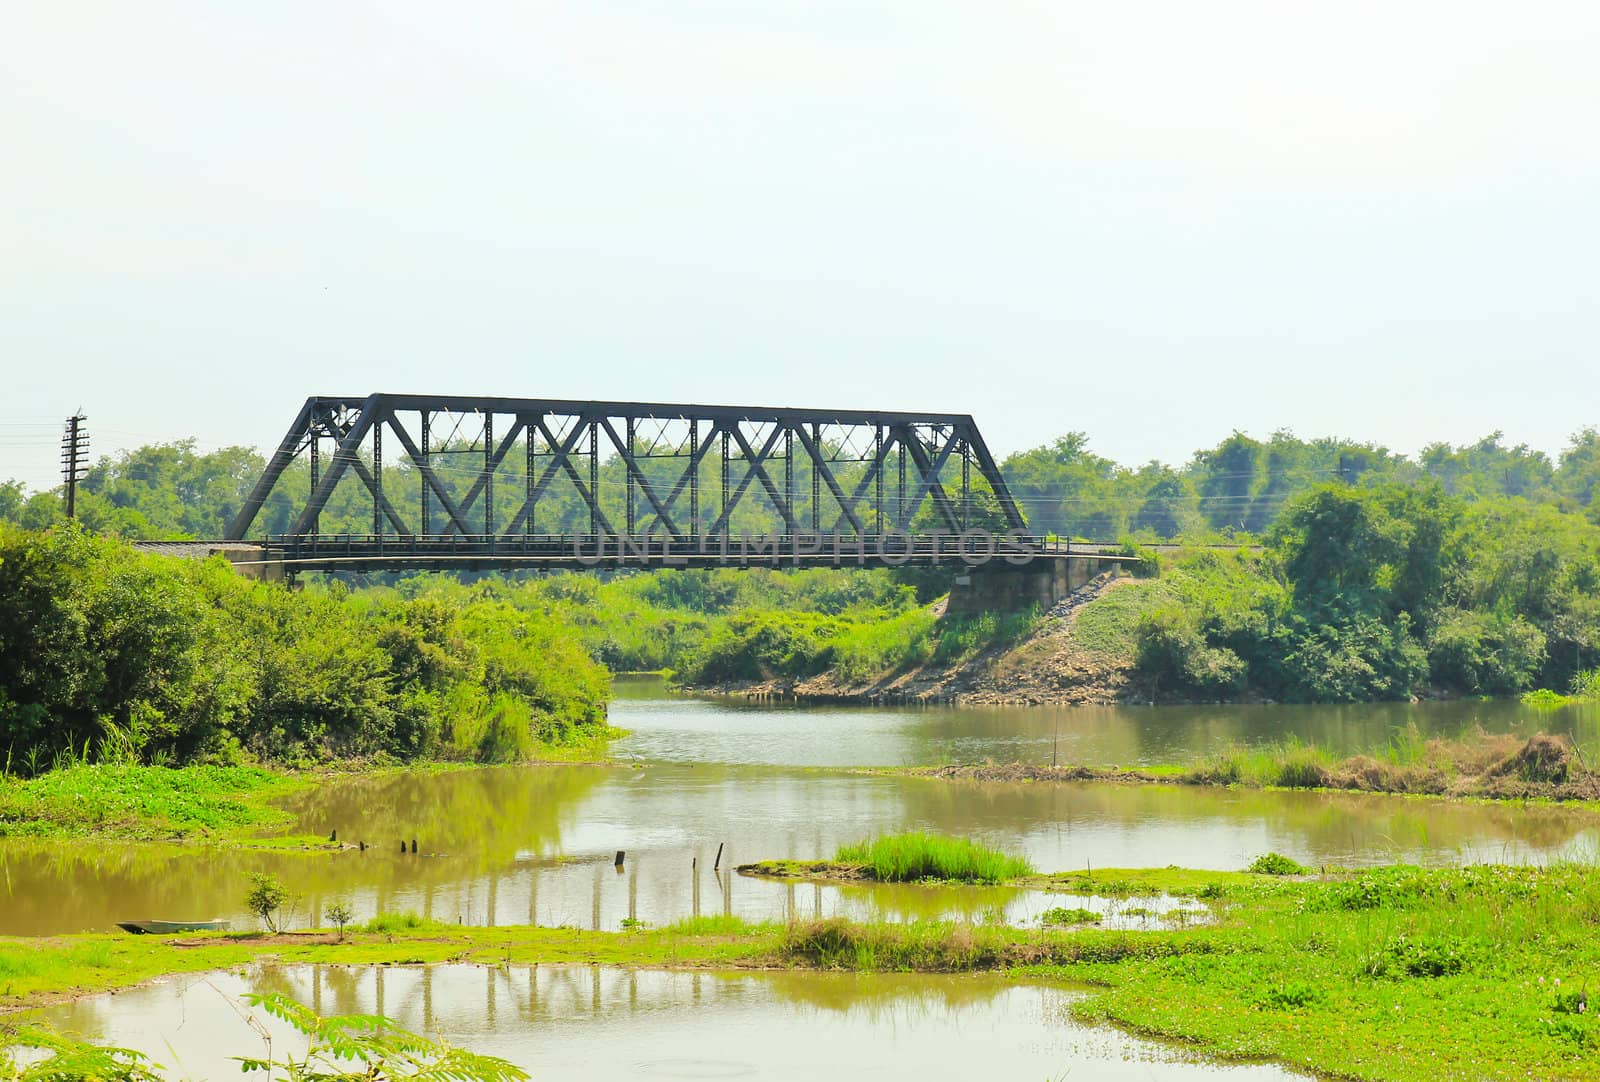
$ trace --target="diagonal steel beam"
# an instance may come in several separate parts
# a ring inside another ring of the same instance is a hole
[[[891,428],[888,439],[880,442],[870,466],[849,497],[848,506],[855,507],[865,495],[875,479],[882,479],[883,469],[890,450],[899,438]],[[833,528],[837,532],[846,519],[842,513]],[[880,534],[882,530],[881,517],[877,524]]]
[[[458,507],[464,520],[470,513],[473,505],[484,490],[493,473],[497,469],[523,429],[526,425],[526,419],[519,415],[506,435],[497,446],[485,468],[476,478]],[[448,536],[452,528],[448,524],[442,534]],[[461,530],[464,534],[469,531]]]
[[[794,430],[799,437],[811,460],[813,469],[824,481],[840,506],[843,516],[847,518],[858,534],[866,534],[866,529],[854,510],[848,505],[847,498],[837,480],[828,466],[819,444],[802,425]]]
[[[351,468],[373,496],[389,521],[406,542],[415,542],[415,536],[394,507],[386,494],[382,492],[370,470],[360,459],[356,458],[351,463]]]
[[[752,461],[747,459],[747,467],[722,511],[707,532],[715,536],[720,531],[726,530],[733,511],[755,477],[756,469],[749,466]],[[770,454],[782,430],[781,426],[775,426],[759,454],[752,462],[757,469],[760,463]],[[748,448],[750,444],[739,437],[738,426],[734,425],[731,432],[743,448]]]
[[[981,475],[989,484],[992,492],[995,496],[1009,525],[1019,533],[1026,534],[1028,525],[1013,497],[1005,480],[975,425],[969,425],[966,437],[969,446],[978,463]]]
[[[606,536],[614,537],[618,534],[600,507],[596,496],[570,459],[571,441],[566,450],[557,456],[552,465],[558,465],[565,469],[576,490],[594,517],[595,523]],[[581,432],[596,419],[588,415],[578,415],[573,430],[574,435]],[[537,423],[547,442],[555,443],[543,417],[539,417]]]
[[[313,491],[291,530],[293,534],[304,535],[308,533],[349,464],[357,458],[357,451],[368,432],[373,428],[378,411],[377,400],[379,396],[373,395],[364,402],[358,419],[337,444],[330,467]]]
[[[756,457],[750,443],[743,434],[740,426],[734,425],[732,431],[733,437],[770,497],[777,512],[784,521],[787,528],[791,533],[797,532],[798,528],[782,495],[766,470],[764,464],[769,455],[764,451],[762,455]],[[788,429],[780,424],[766,443],[769,449],[774,448],[777,438]]]
[[[617,432],[609,418],[600,418],[601,426],[625,463],[625,468],[639,486],[655,513],[657,519],[663,523],[674,538],[681,538],[682,534],[667,516],[664,508],[649,481],[638,467],[631,447],[625,447],[625,443]]]
[[[902,529],[906,528],[910,519],[915,513],[925,495],[931,495],[936,508],[954,533],[960,533],[962,526],[938,477],[945,463],[960,440],[960,432],[953,428],[935,460],[931,461],[920,439],[909,429],[903,434],[911,437],[905,444],[918,470],[919,477],[913,496],[906,509],[907,522],[900,523]]]
[[[450,521],[446,527],[446,532],[452,525],[463,535],[470,534],[470,528],[466,522],[463,512],[403,426],[399,422],[394,410],[390,410],[386,418],[388,426],[401,442],[408,456],[446,511]]]
[[[509,536],[519,529],[562,466],[562,460],[569,456],[583,432],[583,424],[575,424],[564,441],[559,442],[554,438],[543,417],[537,417],[530,427],[530,438],[535,427],[544,438],[554,457],[542,473],[534,488],[529,492],[521,506],[508,525],[505,536]]]
[[[307,433],[317,399],[313,397],[306,400],[259,478],[227,529],[225,535],[225,540],[242,540],[283,472],[298,454]]]
[[[716,436],[722,431],[722,422],[712,422],[710,429],[704,434],[695,450],[691,454],[689,463],[662,504],[662,509],[657,515],[657,519],[670,526],[670,513],[673,505],[692,480],[701,463],[714,446]],[[647,528],[654,525],[654,520]]]

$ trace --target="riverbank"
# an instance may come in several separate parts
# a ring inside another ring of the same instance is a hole
[[[1539,732],[1525,739],[1513,735],[1481,733],[1471,741],[1415,740],[1385,757],[1359,755],[1336,759],[1317,748],[1299,745],[1269,750],[1232,749],[1191,766],[1158,766],[1142,768],[1102,767],[1078,764],[1053,766],[1015,762],[887,769],[875,772],[983,782],[1088,782],[1327,790],[1472,799],[1600,803],[1600,772],[1591,769],[1567,738]]]
[[[251,962],[412,965],[452,962],[494,966],[554,963],[701,969],[773,968],[956,973],[988,971],[1092,985],[1097,991],[1072,1008],[1082,1017],[1177,1041],[1225,1058],[1270,1059],[1339,1078],[1406,1080],[1593,1077],[1600,1025],[1587,1007],[1586,978],[1600,967],[1600,944],[1590,931],[1600,918],[1600,876],[1593,867],[1566,864],[1534,868],[1483,866],[1433,871],[1400,866],[1303,878],[1165,868],[1095,871],[1093,880],[1197,898],[1213,915],[1209,922],[1149,931],[1022,928],[983,924],[810,922],[751,924],[728,917],[700,917],[661,928],[611,932],[539,927],[464,928],[419,920],[381,919],[343,939],[326,930],[275,936],[211,934],[162,939],[104,935],[0,940],[0,1005],[13,1010],[134,985],[163,976],[235,967]]]
[[[424,774],[470,769],[482,764],[428,760],[406,764],[342,762],[304,769],[270,766],[143,766],[113,763],[69,765],[26,779],[0,773],[0,837],[47,838],[226,844],[237,848],[340,850],[338,839],[277,833],[293,823],[293,817],[275,803],[307,789],[349,777],[415,773]],[[627,735],[623,729],[609,729],[590,741],[538,746],[538,756],[525,765],[605,764],[608,740]]]

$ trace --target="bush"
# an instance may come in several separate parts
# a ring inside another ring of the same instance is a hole
[[[1530,687],[1545,662],[1547,641],[1544,633],[1520,616],[1456,610],[1436,622],[1428,644],[1430,675],[1435,684],[1477,694],[1516,694]]]
[[[1231,649],[1209,646],[1188,612],[1175,607],[1155,610],[1142,616],[1137,624],[1135,661],[1137,668],[1160,693],[1218,699],[1233,694],[1244,685],[1246,665]]]
[[[1273,876],[1291,876],[1307,874],[1308,869],[1292,859],[1273,852],[1268,852],[1252,861],[1247,870],[1252,873]]]
[[[256,915],[264,924],[269,933],[278,933],[277,913],[288,897],[288,891],[277,878],[269,874],[257,872],[250,876],[251,885],[245,897],[245,904],[248,910]]]
[[[1382,951],[1366,965],[1370,976],[1392,977],[1435,978],[1459,974],[1469,965],[1472,948],[1468,942],[1457,937],[1448,935],[1414,938],[1402,934],[1386,945]]]

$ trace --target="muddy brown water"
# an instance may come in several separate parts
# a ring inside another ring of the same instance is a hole
[[[618,744],[618,755],[652,757],[609,767],[520,767],[347,779],[295,796],[296,830],[370,843],[367,852],[274,853],[16,840],[0,842],[0,933],[34,935],[112,928],[118,920],[224,918],[250,923],[241,901],[248,872],[272,871],[297,895],[290,925],[305,926],[333,900],[349,901],[361,917],[407,908],[440,920],[473,924],[537,923],[616,929],[625,917],[660,924],[697,913],[732,913],[754,919],[838,914],[867,919],[956,918],[1030,920],[1062,899],[1045,894],[915,886],[825,886],[772,882],[725,874],[735,864],[770,858],[817,858],[873,833],[913,829],[963,835],[1026,854],[1041,870],[1169,865],[1236,870],[1267,850],[1313,865],[1591,859],[1600,848],[1600,816],[1581,809],[1409,799],[1390,796],[1098,784],[979,783],[851,772],[847,766],[1027,758],[1006,749],[1024,747],[1037,759],[1045,723],[1037,710],[775,709],[665,696],[657,685],[623,683],[612,718],[634,734]],[[1069,711],[1054,721],[1078,743],[1072,760],[1129,764],[1196,757],[1265,727],[1263,708],[1174,708]],[[1380,748],[1409,725],[1446,736],[1475,728],[1567,728],[1583,737],[1593,719],[1587,712],[1532,713],[1514,703],[1451,703],[1407,707],[1276,708],[1283,728],[1352,752]],[[705,747],[706,762],[675,760],[671,748]],[[973,754],[951,754],[948,735],[960,729]],[[740,748],[752,763],[718,762]],[[621,872],[612,867],[616,850],[628,853]],[[415,837],[419,854],[398,852]]]
[[[266,1054],[261,1038],[242,1018],[241,992],[284,992],[326,1014],[383,1012],[408,1028],[517,1063],[537,1079],[621,1080],[642,1078],[811,1080],[817,1078],[1081,1078],[1167,1082],[1212,1078],[1257,1082],[1303,1077],[1275,1066],[1210,1064],[1181,1049],[1073,1021],[1069,1008],[1085,992],[1068,988],[1010,983],[995,977],[792,973],[728,974],[615,970],[599,967],[450,965],[430,967],[280,967],[173,980],[113,996],[93,997],[34,1014],[34,1018],[93,1039],[139,1049],[169,1069],[171,1078],[237,1077],[233,1056]],[[256,1010],[254,1016],[272,1035],[275,1055],[302,1053],[305,1041]]]
[[[13,840],[0,843],[0,933],[34,935],[106,928],[123,919],[227,917],[249,926],[241,901],[250,871],[274,872],[296,894],[288,926],[307,926],[334,900],[350,902],[360,917],[407,908],[442,921],[618,928],[627,917],[657,925],[697,913],[733,913],[756,919],[843,915],[864,919],[946,918],[1034,923],[1046,908],[1088,906],[1125,927],[1159,926],[1163,917],[1119,912],[1181,908],[1173,899],[1121,901],[1008,889],[775,882],[728,874],[734,864],[766,858],[817,858],[871,833],[915,829],[965,835],[1027,855],[1042,870],[1172,865],[1232,869],[1271,849],[1310,864],[1591,859],[1600,847],[1600,818],[1586,810],[1417,800],[1356,794],[1282,793],[1107,784],[978,783],[858,772],[850,768],[1012,760],[1130,766],[1191,761],[1231,744],[1263,746],[1291,737],[1344,753],[1381,750],[1397,739],[1551,729],[1596,749],[1600,718],[1585,709],[1536,714],[1510,702],[1361,707],[985,708],[790,707],[668,695],[658,683],[621,682],[612,720],[633,732],[613,748],[621,765],[495,768],[428,775],[348,778],[293,797],[294,831],[368,842],[368,851],[293,853]],[[184,978],[53,1008],[40,1017],[85,1036],[144,1049],[181,1079],[235,1075],[230,1057],[263,1050],[241,1015],[240,992],[282,990],[326,1013],[379,1011],[412,1028],[512,1059],[538,1077],[643,1078],[983,1077],[1267,1080],[1296,1077],[1273,1065],[1221,1065],[1166,1046],[1072,1021],[1070,1005],[1087,991],[974,977],[637,972],[596,967],[270,967]],[[303,1045],[274,1023],[278,1051]]]

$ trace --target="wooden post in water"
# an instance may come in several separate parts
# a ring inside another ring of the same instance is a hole
[[[625,861],[625,851],[621,850],[617,850],[615,856],[614,863],[614,867],[618,869],[622,869]]]
[[[720,843],[717,852],[714,864],[714,872],[719,871],[720,867],[720,861],[723,851],[725,843]]]

